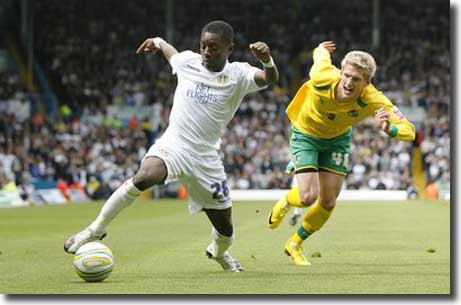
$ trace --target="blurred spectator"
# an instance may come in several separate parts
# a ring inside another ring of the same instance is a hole
[[[427,183],[426,188],[426,198],[429,200],[438,200],[439,198],[439,190],[436,184],[433,180],[431,180]]]

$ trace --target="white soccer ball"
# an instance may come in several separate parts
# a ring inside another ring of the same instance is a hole
[[[90,242],[80,247],[75,254],[73,262],[77,273],[82,279],[88,282],[100,282],[107,278],[112,272],[115,263],[113,255],[110,249],[105,245],[99,242]]]

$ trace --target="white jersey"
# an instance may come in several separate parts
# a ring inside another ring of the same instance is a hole
[[[173,138],[177,144],[184,148],[199,152],[205,152],[219,149],[221,132],[225,128],[232,118],[240,105],[243,98],[246,94],[266,88],[268,86],[258,87],[254,80],[254,75],[259,69],[248,64],[240,62],[226,63],[222,71],[214,72],[207,70],[202,64],[201,55],[190,51],[185,51],[174,55],[169,59],[173,70],[172,73],[177,75],[178,83],[174,96],[173,106],[170,115],[169,125],[163,137]]]

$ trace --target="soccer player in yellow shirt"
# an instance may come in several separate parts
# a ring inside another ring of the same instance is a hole
[[[375,60],[370,54],[360,51],[350,51],[341,61],[341,71],[332,64],[330,54],[337,48],[332,41],[324,41],[313,52],[314,62],[309,74],[310,79],[302,85],[286,111],[291,122],[290,133],[290,153],[291,161],[286,170],[295,172],[297,184],[275,204],[270,213],[268,224],[271,229],[277,228],[291,207],[310,207],[304,218],[301,226],[285,244],[285,253],[291,257],[296,265],[311,265],[303,254],[301,246],[305,239],[323,226],[330,216],[334,208],[349,166],[351,130],[352,126],[367,117],[374,116],[380,129],[393,139],[408,141],[413,141],[415,137],[415,128],[389,99],[374,87],[371,82],[376,70]]]

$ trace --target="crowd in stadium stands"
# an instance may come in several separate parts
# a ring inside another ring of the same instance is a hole
[[[423,107],[426,116],[416,125],[418,133],[415,143],[393,141],[379,132],[373,121],[368,120],[353,128],[351,167],[344,186],[350,189],[408,189],[414,187],[412,180],[412,152],[416,146],[421,147],[427,181],[435,181],[442,190],[450,187],[450,91],[449,22],[446,18],[446,7],[435,1],[425,1],[425,5],[414,6],[411,1],[386,1],[381,12],[381,47],[374,49],[370,46],[372,1],[296,1],[287,9],[282,1],[259,1],[245,2],[243,13],[239,7],[230,8],[223,3],[207,0],[199,11],[193,1],[175,5],[174,44],[178,50],[193,49],[197,51],[199,30],[211,18],[228,20],[236,29],[235,46],[231,60],[248,61],[257,66],[247,47],[249,43],[259,40],[268,42],[280,70],[280,85],[248,96],[223,135],[221,150],[230,187],[237,189],[260,188],[289,188],[293,176],[284,173],[289,159],[288,140],[288,121],[284,113],[297,86],[306,79],[312,60],[312,49],[322,40],[334,40],[338,47],[332,58],[337,65],[347,50],[360,48],[369,51],[377,57],[378,69],[374,83],[399,107]],[[40,1],[35,4],[36,20],[40,20],[40,26],[36,26],[36,58],[45,70],[62,106],[59,121],[51,122],[45,114],[35,113],[24,123],[15,114],[0,115],[0,165],[6,177],[25,187],[36,179],[51,179],[84,184],[93,198],[106,198],[121,181],[134,174],[146,150],[165,128],[167,124],[175,82],[168,65],[160,55],[138,56],[133,52],[145,38],[158,35],[166,38],[164,2],[144,8],[146,2],[132,1],[129,6],[114,8],[118,14],[106,14],[107,1],[80,2],[64,5],[51,1]],[[107,116],[107,105],[149,105],[157,120],[141,122],[134,118],[128,123]],[[14,100],[22,102],[29,98],[17,75],[0,75],[0,101]],[[332,20],[324,6],[334,5],[343,12]],[[96,123],[87,119],[96,115],[102,119]],[[184,18],[192,10],[197,11],[193,18]]]

